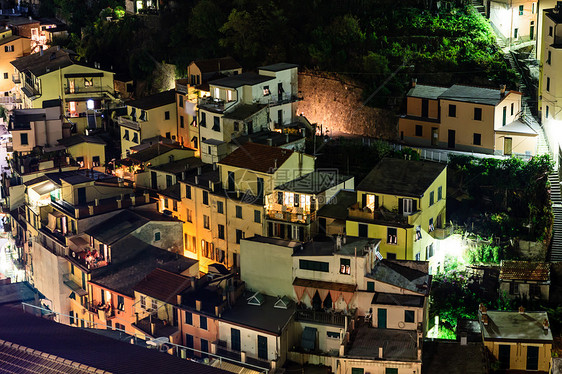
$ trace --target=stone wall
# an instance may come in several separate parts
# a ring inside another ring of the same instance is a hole
[[[359,135],[380,138],[394,141],[397,137],[397,118],[391,111],[363,105],[363,88],[355,82],[346,81],[342,78],[323,77],[309,72],[301,72],[298,79],[299,89],[304,99],[298,102],[297,109],[298,114],[304,114],[311,123],[321,124],[324,132],[327,128],[332,136],[346,135]]]

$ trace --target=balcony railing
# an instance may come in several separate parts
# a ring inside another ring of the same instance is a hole
[[[412,224],[415,220],[420,212],[422,211],[418,210],[413,212],[400,214],[396,211],[389,211],[384,208],[380,208],[373,211],[367,208],[366,209],[362,209],[356,206],[353,206],[348,209],[349,219],[356,219],[374,221],[379,221],[396,223],[405,224]]]
[[[291,212],[286,212],[275,210],[269,210],[267,213],[268,217],[271,219],[282,221],[297,223],[305,224],[309,224],[316,219],[316,211],[310,213],[310,214]]]
[[[67,94],[80,94],[97,93],[101,93],[105,92],[113,94],[115,90],[111,87],[107,86],[100,86],[78,87],[70,87],[65,85],[64,90],[66,95]]]
[[[140,126],[139,122],[121,116],[121,117],[118,118],[118,122],[120,126],[121,125],[132,129],[138,131],[140,130]]]
[[[448,237],[453,234],[454,228],[454,227],[450,225],[443,228],[436,228],[432,231],[430,233],[431,237],[435,239],[444,239]]]
[[[98,302],[94,302],[84,301],[82,305],[88,312],[92,314],[97,315],[100,320],[104,321],[115,317],[115,312],[113,307],[109,303],[103,304]]]
[[[12,77],[12,81],[16,84],[20,84],[21,82],[21,78],[19,74],[13,74]]]
[[[298,321],[311,322],[341,326],[345,326],[345,320],[347,316],[340,312],[329,312],[322,310],[301,309],[296,311],[296,318]]]
[[[269,104],[270,106],[274,106],[281,105],[302,100],[302,98],[300,98],[296,95],[293,95],[289,93],[283,93],[279,95],[270,95],[260,98],[258,102],[261,104]]]
[[[93,250],[91,251],[84,251],[80,252],[70,251],[71,258],[77,262],[80,265],[90,270],[100,268],[108,265],[108,261],[106,261],[97,251]]]

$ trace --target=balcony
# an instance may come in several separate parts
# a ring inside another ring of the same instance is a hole
[[[120,116],[122,117],[118,117],[118,123],[120,126],[124,126],[128,128],[132,129],[136,131],[140,131],[140,123],[136,121],[125,117],[126,116]]]
[[[100,86],[78,87],[70,87],[66,85],[65,84],[64,89],[65,94],[72,95],[76,95],[96,93],[108,93],[113,94],[115,90],[111,87],[107,86]]]
[[[81,266],[89,270],[97,269],[108,265],[109,264],[106,260],[103,255],[96,250],[91,250],[83,250],[79,252],[74,251],[70,250],[70,256],[72,260]]]
[[[13,73],[12,78],[13,83],[18,84],[22,83],[21,82],[21,78],[19,74],[14,74]]]
[[[293,95],[289,93],[283,93],[279,95],[270,95],[262,97],[259,101],[260,104],[267,104],[271,106],[276,106],[290,103],[302,100],[304,99],[298,97],[297,95]]]
[[[144,318],[136,321],[132,326],[147,335],[154,337],[169,337],[177,332],[178,332],[178,328],[171,325],[168,321],[157,318],[152,316],[148,316]]]
[[[111,304],[107,303],[103,304],[100,302],[93,302],[83,301],[82,306],[91,314],[97,316],[100,320],[105,322],[106,320],[111,319],[115,317],[115,313],[114,309]]]
[[[453,226],[450,225],[443,228],[436,228],[432,231],[429,233],[432,238],[441,240],[446,238],[453,234],[454,230]]]
[[[70,274],[64,274],[63,277],[63,282],[70,290],[76,294],[81,297],[85,296],[89,293],[88,292],[72,279]]]
[[[307,214],[300,212],[293,212],[274,210],[268,210],[267,215],[269,219],[281,221],[294,223],[309,224],[316,219],[316,211],[309,213],[311,214]]]
[[[329,312],[324,310],[302,309],[297,309],[295,317],[297,321],[310,322],[340,326],[345,327],[345,321],[348,316],[340,312]]]
[[[383,207],[376,209],[372,211],[368,208],[359,208],[357,203],[348,209],[349,219],[356,219],[364,221],[369,221],[385,223],[391,223],[403,225],[412,225],[422,211],[418,210],[410,213],[398,213],[398,211],[390,211]]]

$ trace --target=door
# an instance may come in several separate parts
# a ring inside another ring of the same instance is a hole
[[[507,107],[505,106],[503,107],[502,116],[502,126],[505,126],[506,124],[507,111]]]
[[[158,189],[157,180],[157,176],[156,172],[152,171],[151,174],[151,185],[152,189]]]
[[[264,182],[263,178],[259,178],[258,176],[257,181],[257,195],[258,199],[263,199],[264,191]]]
[[[209,350],[208,341],[205,339],[201,339],[201,351],[206,352],[210,351]],[[209,357],[205,354],[201,354],[201,357],[204,358]]]
[[[231,192],[235,191],[235,177],[234,172],[230,172],[229,170],[228,175],[228,191],[232,191]]]
[[[539,347],[533,346],[527,346],[527,359],[526,370],[530,371],[533,370],[538,370],[538,365]]]
[[[448,148],[455,148],[455,130],[448,130]]]
[[[432,127],[431,132],[431,145],[433,146],[437,146],[438,144],[438,129],[434,127]]]
[[[387,310],[382,308],[379,308],[377,314],[377,327],[383,329],[385,329],[387,324]]]
[[[234,351],[239,351],[241,350],[240,331],[240,330],[232,328],[231,329],[231,349]]]
[[[324,218],[319,218],[319,230],[321,235],[326,235],[326,219]]]
[[[511,155],[512,153],[512,138],[508,137],[505,137],[504,140],[504,155]]]
[[[86,192],[85,187],[79,187],[77,193],[78,191],[78,205],[82,205],[86,204]]]
[[[428,118],[428,99],[422,99],[422,117]]]
[[[258,339],[257,343],[258,347],[258,356],[259,358],[264,360],[268,360],[267,343],[267,337],[258,335]]]
[[[368,225],[364,224],[359,224],[358,229],[358,236],[363,238],[367,238],[368,236]]]
[[[499,345],[499,349],[498,360],[500,364],[500,369],[509,369],[510,363],[510,350],[511,346],[509,345]]]
[[[278,110],[278,124],[281,125],[283,124],[283,112],[282,110]]]
[[[534,30],[535,26],[533,25],[531,25],[530,28],[530,40],[533,40],[534,38]]]

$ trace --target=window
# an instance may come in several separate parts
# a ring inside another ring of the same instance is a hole
[[[168,188],[172,186],[172,176],[170,175],[166,175],[166,188]]]
[[[341,260],[340,258],[340,274],[351,274],[351,272],[350,259],[346,259],[342,258]]]
[[[219,132],[220,132],[220,117],[216,116],[214,116],[214,121],[212,130]]]
[[[415,321],[415,312],[410,310],[406,310],[405,313],[404,321],[408,323],[414,323]]]
[[[261,212],[258,210],[254,210],[254,222],[257,223],[261,223]]]
[[[4,73],[4,79],[8,79],[9,75],[8,73]]]
[[[118,295],[117,298],[117,309],[121,311],[123,311],[125,310],[124,303],[124,297],[120,295]]]
[[[549,31],[548,35],[551,36],[553,36],[553,27],[551,26],[549,26]]]
[[[152,299],[151,302],[151,309],[153,310],[157,310],[158,308],[157,300],[156,299]]]
[[[519,5],[519,15],[522,16],[524,12],[524,5]]]
[[[225,238],[225,226],[221,224],[218,224],[218,238],[224,240]]]
[[[73,312],[72,309],[69,313],[69,320],[70,324],[75,324],[74,310]]]
[[[437,199],[438,201],[442,200],[442,186],[439,186],[438,189],[438,195]]]
[[[100,166],[100,156],[93,156],[92,160],[93,164],[93,166],[98,167]]]
[[[449,105],[449,117],[456,117],[456,105],[450,104]]]
[[[190,185],[186,185],[185,191],[186,197],[187,199],[191,199],[191,187]]]
[[[193,317],[191,312],[186,311],[184,312],[185,324],[192,325],[193,323]]]
[[[398,374],[398,368],[385,368],[385,374]]]
[[[329,272],[329,264],[328,262],[324,262],[307,260],[299,260],[299,268],[303,270],[319,271],[324,272]]]
[[[514,103],[511,103],[511,108],[509,109],[511,109],[510,113],[512,114],[509,114],[513,116],[514,114]]]
[[[217,212],[220,214],[224,214],[224,205],[222,201],[217,201]]]
[[[529,296],[534,297],[539,297],[541,296],[540,287],[538,284],[530,284],[529,287]]]
[[[415,259],[416,261],[420,261],[421,259],[421,255],[419,252],[415,254]]]
[[[203,215],[203,225],[205,229],[210,229],[210,223],[209,216],[205,215]]]
[[[397,258],[397,257],[396,253],[393,253],[387,252],[387,259],[392,260],[396,260]]]
[[[293,198],[294,207],[299,207],[300,203],[300,195],[298,194],[294,194],[294,200]]]
[[[502,126],[505,126],[507,122],[507,108],[505,105],[503,108],[502,122]]]
[[[430,232],[434,231],[434,219],[432,218],[429,219],[429,224],[428,231]]]
[[[170,118],[170,113],[169,111],[165,111],[165,120],[169,120]]]
[[[164,198],[164,208],[166,209],[170,208],[169,207],[168,199],[166,198]]]
[[[173,200],[173,211],[177,212],[178,211],[178,207],[177,202],[176,200]]]
[[[416,125],[415,128],[415,136],[419,136],[419,137],[423,136],[423,129],[422,125]]]
[[[431,244],[430,245],[426,247],[426,260],[432,257],[433,255],[433,243]]]
[[[180,127],[183,128],[184,128],[184,118],[181,114],[180,116]]]
[[[361,237],[365,238],[368,237],[368,225],[366,224],[358,224],[358,236]]]
[[[242,207],[237,205],[235,209],[236,209],[236,218],[238,218],[242,219]]]
[[[200,123],[199,123],[201,127],[206,127],[206,114],[205,112],[201,112]]]
[[[202,329],[207,330],[207,318],[204,316],[200,316],[200,320],[199,327]]]
[[[146,309],[146,296],[142,295],[140,297],[140,305],[142,309]]]
[[[233,123],[234,129],[234,131],[239,131],[239,123],[240,122],[236,121]]]
[[[192,221],[192,210],[188,209],[186,209],[186,221],[191,223]]]
[[[374,292],[375,290],[375,283],[371,281],[368,281],[367,284],[367,291]]]
[[[20,137],[21,145],[26,145],[30,144],[28,142],[28,134],[24,133],[23,133],[19,135],[21,136]]]
[[[546,91],[549,92],[550,90],[550,77],[547,77],[546,86]]]
[[[411,213],[415,210],[414,208],[413,199],[403,199],[402,205],[403,207],[403,213]]]
[[[193,348],[194,346],[194,336],[186,333],[185,336],[185,346],[189,348]],[[193,351],[189,350],[187,352],[188,356],[191,355],[193,355]]]
[[[548,55],[546,63],[550,65],[551,63],[551,51],[548,51]]]
[[[201,240],[201,251],[203,256],[207,258],[214,259],[214,254],[212,248],[212,243],[210,243],[204,240]]]
[[[329,338],[338,339],[340,338],[340,334],[339,332],[327,331],[327,337]]]
[[[72,263],[71,266],[71,274],[73,274],[74,276],[75,272],[74,266]]]
[[[387,243],[390,244],[397,244],[397,229],[395,228],[389,228],[391,227],[387,228]]]
[[[531,13],[534,14],[535,12],[535,3],[532,3],[532,8]]]
[[[270,95],[270,91],[269,86],[264,86],[263,89],[263,95],[266,96]]]
[[[161,234],[160,232],[156,232],[154,235],[154,241],[160,241],[161,239]]]
[[[364,369],[362,368],[352,368],[351,373],[352,374],[364,374]]]
[[[549,106],[547,105],[546,107],[545,118],[548,118],[549,116]]]
[[[481,145],[481,134],[475,133],[473,135],[473,144],[476,145]]]
[[[84,167],[84,157],[80,156],[82,157],[78,157],[77,156],[76,161],[80,167]]]
[[[277,192],[277,204],[278,204],[282,205],[283,203],[283,192]]]
[[[244,238],[244,232],[242,230],[238,230],[237,228],[236,233],[236,244],[240,244],[241,239]]]
[[[5,46],[5,52],[14,52],[14,45],[7,45],[9,46]]]
[[[130,130],[126,129],[124,131],[123,139],[127,140],[131,139],[129,137],[129,131]]]
[[[513,38],[516,39],[518,38],[518,28],[515,28],[514,30],[514,34]]]
[[[482,108],[474,108],[474,120],[481,121],[482,119]]]
[[[434,191],[431,191],[429,197],[429,206],[433,205],[434,203]]]
[[[76,300],[76,294],[73,292],[71,292],[71,294],[69,296],[70,299]]]
[[[208,191],[203,191],[202,195],[203,199],[203,204],[205,205],[209,205],[209,198]]]
[[[510,285],[510,294],[513,295],[518,295],[519,293],[519,283],[513,282],[511,282]]]

